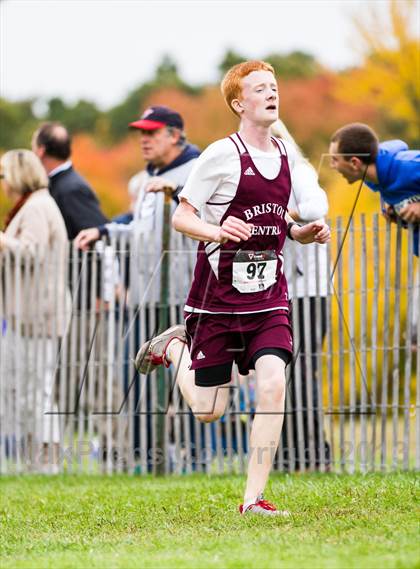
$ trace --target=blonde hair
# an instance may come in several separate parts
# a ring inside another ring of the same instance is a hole
[[[231,104],[233,100],[240,99],[242,92],[242,79],[254,71],[268,71],[275,75],[273,67],[267,62],[255,60],[238,63],[228,70],[221,83],[221,90],[226,103],[231,111],[236,115],[239,116],[237,112],[233,108]]]
[[[313,168],[308,159],[304,155],[301,149],[292,136],[288,130],[285,124],[280,119],[276,119],[278,120],[270,126],[272,136],[284,140],[294,147],[296,151],[297,158],[297,162],[304,163],[308,165]]]
[[[11,191],[22,195],[29,192],[33,192],[48,187],[48,177],[44,168],[39,158],[31,151],[24,149],[17,149],[6,152],[0,159],[0,166],[5,180]]]

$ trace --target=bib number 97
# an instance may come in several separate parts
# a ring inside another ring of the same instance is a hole
[[[262,280],[264,279],[264,271],[268,263],[264,262],[259,262],[261,263],[249,263],[247,267],[247,277],[250,281],[251,280],[255,279],[255,277]]]
[[[277,274],[278,258],[276,252],[271,250],[267,251],[244,251],[240,250],[236,254],[233,261],[232,270],[232,286],[242,293],[252,293],[265,290],[274,284],[277,279]]]

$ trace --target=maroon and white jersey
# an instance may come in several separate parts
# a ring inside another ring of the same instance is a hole
[[[193,282],[186,303],[185,310],[192,312],[227,313],[255,313],[278,309],[288,310],[288,300],[287,285],[283,270],[282,248],[286,237],[287,224],[285,219],[291,188],[291,178],[286,148],[282,141],[272,138],[274,151],[269,153],[259,152],[269,163],[269,168],[265,167],[264,171],[276,172],[273,177],[267,177],[260,172],[253,158],[256,149],[252,149],[252,155],[238,133],[218,143],[229,144],[235,153],[239,168],[239,180],[236,184],[228,183],[220,184],[225,193],[215,191],[200,207],[199,191],[194,196],[194,186],[200,182],[200,158],[197,162],[180,196],[197,208],[205,220],[221,225],[228,216],[234,216],[254,225],[250,240],[237,243],[230,241],[223,244],[208,242],[199,244]],[[210,171],[209,164],[203,169],[203,173]]]

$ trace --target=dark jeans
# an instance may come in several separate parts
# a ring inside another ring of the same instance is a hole
[[[321,459],[320,430],[324,428],[320,423],[318,413],[319,400],[317,378],[317,339],[321,345],[326,333],[326,298],[322,297],[318,300],[314,297],[309,297],[309,318],[305,318],[304,309],[304,299],[296,299],[292,301],[295,308],[292,312],[292,318],[298,318],[299,332],[300,339],[294,339],[299,352],[297,357],[299,358],[301,383],[299,387],[295,376],[298,371],[297,360],[291,363],[292,368],[288,389],[291,401],[291,408],[287,409],[282,433],[283,449],[283,458],[286,468],[290,467],[293,469],[306,468],[310,466],[310,446],[311,422],[313,434],[313,443],[315,454],[315,467],[319,468]],[[298,415],[296,411],[298,399],[298,388],[300,388],[302,407],[304,453],[299,456],[298,441]],[[330,445],[324,440],[325,463],[330,464]],[[309,327],[310,333],[310,346],[305,346],[305,332]],[[310,356],[311,366],[307,365],[306,350],[310,350]],[[288,449],[288,434],[292,436],[292,446]],[[313,411],[312,422],[309,411],[309,403]],[[291,412],[291,432],[288,433],[290,419]],[[312,397],[312,403],[308,398],[308,390]],[[317,317],[321,320],[317,323]],[[317,305],[319,313],[317,316]]]

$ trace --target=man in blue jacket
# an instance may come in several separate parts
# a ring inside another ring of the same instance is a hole
[[[331,138],[330,150],[331,160],[331,167],[341,173],[350,184],[361,179],[372,190],[380,193],[383,213],[389,218],[393,220],[397,217],[408,223],[420,224],[420,150],[409,150],[407,144],[400,140],[392,140],[379,143],[377,135],[369,126],[361,123],[353,123],[344,126],[335,132]],[[418,226],[414,232],[414,253],[419,256],[419,231]]]

